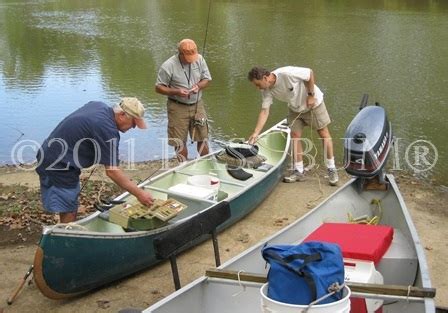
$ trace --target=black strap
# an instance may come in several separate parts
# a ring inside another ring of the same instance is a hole
[[[243,168],[231,166],[228,165],[227,167],[227,171],[233,178],[244,181],[254,176],[253,175],[253,174],[247,172],[242,169]]]
[[[320,253],[315,253],[310,255],[306,254],[293,254],[286,257],[282,257],[276,253],[268,250],[263,252],[264,256],[270,258],[280,264],[290,271],[304,278],[305,281],[310,289],[312,301],[315,301],[317,298],[317,292],[316,285],[311,274],[303,270],[303,269],[308,263],[322,260]],[[293,267],[290,263],[297,259],[302,259],[303,263],[297,268]]]
[[[308,254],[292,254],[285,257],[283,257],[283,260],[288,263],[292,262],[297,259],[301,259],[305,261],[301,267],[302,267],[311,262],[317,261],[321,261],[322,259],[321,254],[319,253],[315,253],[310,255]]]

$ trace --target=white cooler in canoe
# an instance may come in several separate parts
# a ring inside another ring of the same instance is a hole
[[[178,184],[168,188],[168,191],[174,195],[183,196],[189,198],[193,198],[201,200],[206,200],[217,201],[218,189],[206,188],[192,185],[188,184]]]

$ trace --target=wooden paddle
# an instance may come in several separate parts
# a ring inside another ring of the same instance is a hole
[[[411,286],[393,285],[362,283],[346,282],[346,285],[354,292],[358,292],[362,293],[392,296],[412,297],[419,298],[434,298],[436,294],[436,288],[423,288]],[[206,276],[210,277],[251,282],[260,283],[266,283],[267,281],[266,275],[246,272],[241,272],[233,271],[213,268],[206,271]]]

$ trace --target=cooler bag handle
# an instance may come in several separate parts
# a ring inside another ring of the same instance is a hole
[[[322,261],[321,253],[307,254],[293,254],[283,257],[272,251],[268,251],[264,250],[264,256],[270,258],[278,263],[282,265],[287,269],[298,275],[303,278],[308,285],[310,289],[312,297],[312,301],[315,301],[317,298],[317,294],[316,287],[315,283],[311,274],[302,269],[309,263],[316,261]],[[290,263],[298,259],[304,260],[302,264],[296,268],[290,265]]]

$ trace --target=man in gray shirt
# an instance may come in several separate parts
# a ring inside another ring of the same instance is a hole
[[[155,88],[156,92],[167,96],[168,130],[168,144],[175,147],[177,156],[180,161],[186,161],[188,156],[187,143],[188,134],[190,134],[191,140],[197,142],[197,151],[201,156],[209,153],[208,142],[207,144],[208,134],[207,118],[202,97],[202,90],[208,86],[209,82],[212,78],[205,60],[198,52],[197,47],[194,41],[190,39],[183,39],[178,44],[178,52],[163,63],[159,70]]]

